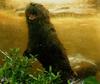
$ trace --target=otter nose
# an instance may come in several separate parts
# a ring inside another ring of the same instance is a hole
[[[36,19],[36,15],[34,15],[30,14],[28,17],[29,20],[33,20]]]

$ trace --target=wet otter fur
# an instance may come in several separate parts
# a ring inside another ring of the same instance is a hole
[[[27,56],[29,58],[32,56],[29,54],[36,55],[38,56],[36,58],[38,59],[45,69],[46,70],[48,71],[50,66],[52,66],[52,71],[56,74],[58,72],[60,72],[61,78],[63,82],[62,84],[67,84],[68,79],[72,78],[74,75],[74,73],[70,66],[69,61],[67,57],[66,53],[63,46],[59,40],[57,36],[56,31],[54,28],[53,24],[50,21],[49,12],[43,5],[35,3],[30,3],[26,8],[25,14],[26,16],[26,20],[28,24],[29,39],[28,46],[25,52],[24,51],[24,56]],[[33,20],[31,20],[29,18],[30,14],[35,16],[37,18]]]

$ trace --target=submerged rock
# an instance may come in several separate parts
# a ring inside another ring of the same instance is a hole
[[[89,76],[93,76],[94,75],[95,77],[98,67],[97,69],[97,65],[94,63],[96,62],[92,60],[85,57],[80,54],[75,55],[69,56],[70,63],[72,67],[72,68],[76,73],[80,79],[82,79]]]

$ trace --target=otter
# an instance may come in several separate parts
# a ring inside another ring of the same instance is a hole
[[[59,39],[56,33],[56,31],[53,24],[51,23],[50,19],[49,12],[43,5],[36,3],[30,3],[26,8],[25,12],[27,24],[28,25],[28,29],[29,35],[28,34],[29,38],[28,36],[29,39],[27,48],[24,53],[24,56],[28,56],[26,57],[31,58],[31,53],[34,57],[34,55],[38,55],[36,57],[40,62],[42,64],[46,71],[49,71],[49,68],[51,65],[53,73],[56,74],[58,72],[60,72],[60,75],[62,80],[62,84],[67,84],[67,82],[68,80],[73,78],[75,75],[71,67],[66,53],[64,48]]]

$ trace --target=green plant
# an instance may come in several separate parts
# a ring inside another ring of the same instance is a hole
[[[49,72],[40,70],[40,73],[36,75],[30,74],[29,69],[31,66],[30,62],[35,62],[36,60],[35,55],[32,59],[28,59],[28,58],[23,56],[20,54],[20,50],[18,48],[16,49],[10,49],[10,51],[8,52],[4,52],[0,50],[0,51],[4,56],[4,63],[0,68],[0,78],[1,84],[61,84],[61,80],[60,77],[59,72],[56,74],[52,73],[52,67],[49,68]],[[83,84],[99,84],[99,83],[93,75],[92,77],[88,77],[84,79]],[[68,84],[71,84],[69,79]]]
[[[52,73],[52,69],[51,66],[49,72],[43,71],[45,72],[42,72],[36,76],[33,75],[29,73],[29,72],[28,68],[32,66],[31,65],[29,62],[31,61],[34,62],[35,60],[35,58],[29,59],[27,57],[23,57],[20,53],[19,49],[10,49],[10,51],[8,52],[4,52],[0,50],[1,52],[2,54],[3,52],[4,58],[4,65],[1,66],[0,71],[0,77],[1,83],[8,84],[8,83],[13,84],[60,84],[60,80],[61,82],[60,77],[58,72],[56,75]]]
[[[85,78],[83,82],[83,84],[100,84],[98,81],[97,81],[95,76],[92,76]]]

